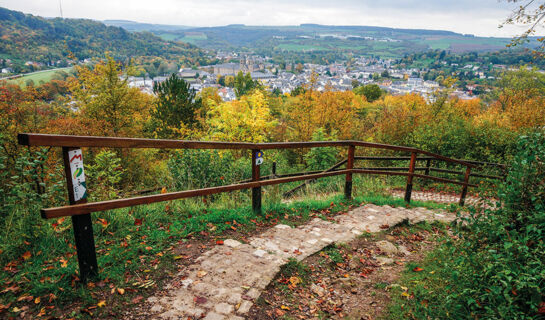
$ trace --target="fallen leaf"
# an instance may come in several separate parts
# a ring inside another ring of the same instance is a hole
[[[26,252],[22,254],[22,258],[25,260],[27,260],[31,258],[32,254],[31,255],[30,251],[26,251]]]
[[[130,301],[135,304],[139,302],[143,299],[143,296],[138,296],[134,298]]]
[[[300,283],[301,283],[301,278],[293,276],[289,278],[289,283],[290,281],[291,285],[295,287],[296,286]]]
[[[45,315],[46,313],[46,309],[44,306],[40,311],[37,316],[40,317]]]
[[[425,269],[423,269],[419,267],[416,267],[412,270],[415,272],[420,272],[424,270]]]
[[[98,218],[98,220],[103,227],[105,228],[110,224],[107,221],[107,220],[100,218]]]
[[[279,309],[275,309],[275,313],[276,313],[278,317],[282,317],[285,313],[286,312]]]
[[[97,306],[101,308],[105,306],[106,305],[106,301],[104,300],[102,300],[98,302],[97,305]]]
[[[134,224],[135,225],[137,226],[142,225],[143,219],[135,219]]]
[[[224,241],[222,240],[217,240],[216,243],[218,245],[223,245],[224,243]]]
[[[39,304],[41,300],[41,299],[42,298],[38,297],[34,299],[34,303],[37,304]]]
[[[125,293],[125,289],[121,288],[117,288],[117,292],[121,295],[123,295]]]
[[[161,190],[161,194],[163,194],[167,193],[167,191],[166,187],[163,187]]]
[[[545,302],[543,301],[542,301],[539,306],[539,308],[537,312],[539,314],[545,314]]]
[[[291,309],[287,306],[283,305],[281,305],[281,309],[284,310],[289,310]]]
[[[201,278],[205,276],[207,273],[206,271],[201,270],[197,272],[197,277]]]
[[[63,258],[62,257],[59,261],[61,262],[61,266],[62,268],[66,268],[67,267],[67,263],[68,261]]]
[[[198,304],[203,304],[207,302],[207,299],[204,297],[202,297],[198,296],[194,298],[194,302]]]

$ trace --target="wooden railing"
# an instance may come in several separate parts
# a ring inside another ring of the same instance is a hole
[[[441,155],[409,147],[380,144],[358,141],[289,142],[275,143],[242,143],[168,140],[107,137],[76,136],[23,133],[18,135],[19,144],[27,146],[38,146],[61,147],[63,156],[68,190],[69,205],[58,207],[41,209],[42,218],[53,218],[65,216],[72,216],[81,277],[84,281],[89,276],[96,275],[98,271],[91,219],[90,213],[145,204],[214,194],[245,189],[252,189],[252,206],[255,213],[261,214],[261,187],[297,181],[311,180],[330,176],[345,175],[345,198],[352,198],[352,174],[393,175],[407,177],[405,200],[410,203],[414,178],[428,179],[463,186],[459,204],[463,205],[467,192],[467,188],[477,186],[469,183],[472,169],[479,165],[468,161],[448,158]],[[172,149],[224,149],[251,150],[252,180],[240,183],[193,190],[189,190],[88,203],[83,165],[82,147],[95,148],[149,148]],[[263,150],[280,149],[315,148],[316,147],[347,147],[347,159],[335,168],[321,172],[305,172],[294,174],[261,178],[260,165],[262,160],[259,156]],[[429,175],[430,171],[448,173],[461,173],[427,166],[424,174],[415,173],[424,169],[416,167],[416,160],[438,160],[466,167],[463,181],[443,178]],[[354,168],[355,160],[388,160],[409,160],[409,168]],[[356,157],[355,152],[357,147],[380,149],[409,153],[411,157]],[[346,162],[346,169],[338,168]],[[417,157],[424,154],[424,158]]]

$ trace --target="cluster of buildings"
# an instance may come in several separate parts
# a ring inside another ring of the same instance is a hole
[[[276,64],[270,63],[270,58],[253,55],[242,55],[234,53],[219,52],[217,57],[229,61],[238,58],[238,62],[228,62],[195,68],[183,68],[178,71],[178,75],[190,83],[191,87],[197,91],[210,87],[216,87],[220,96],[227,102],[236,99],[234,89],[220,80],[229,77],[233,77],[241,72],[245,74],[249,73],[253,80],[260,81],[267,90],[289,94],[296,88],[312,82],[315,89],[319,91],[330,90],[342,91],[351,90],[356,86],[374,83],[392,94],[400,94],[415,93],[429,98],[433,92],[441,88],[436,81],[426,81],[414,75],[419,74],[420,70],[416,69],[402,69],[395,67],[393,60],[385,60],[374,58],[359,57],[348,62],[334,63],[327,65],[312,64],[288,65],[282,69]],[[153,82],[165,81],[166,76],[149,79],[134,77],[129,77],[129,85],[152,94]],[[472,98],[466,93],[457,95],[461,98]]]

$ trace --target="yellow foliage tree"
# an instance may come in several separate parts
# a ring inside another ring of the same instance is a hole
[[[78,76],[71,81],[69,86],[74,100],[74,105],[81,113],[82,117],[92,121],[96,127],[97,134],[118,136],[123,135],[134,135],[142,130],[143,123],[148,120],[149,111],[152,106],[153,97],[140,91],[136,88],[130,88],[120,65],[109,56],[105,61],[101,61],[92,69],[85,67],[77,67]]]
[[[248,142],[262,142],[267,141],[272,131],[278,122],[272,117],[266,96],[260,90],[256,90],[250,94],[244,96],[238,100],[212,105],[208,115],[208,124],[210,128],[209,136],[214,140]]]

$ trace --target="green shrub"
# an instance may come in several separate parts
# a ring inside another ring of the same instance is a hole
[[[114,151],[101,151],[96,156],[94,160],[94,164],[88,165],[86,169],[87,179],[91,191],[91,201],[94,201],[98,199],[105,200],[117,198],[119,192],[121,188],[120,183],[125,170],[121,167],[121,160]]]
[[[305,161],[309,170],[321,170],[326,169],[332,166],[336,163],[338,151],[333,147],[321,147],[319,148],[312,148],[304,157]],[[331,141],[336,139],[335,135],[328,137],[325,132],[323,128],[319,128],[313,133],[312,138],[313,141]]]
[[[250,158],[244,158],[236,159],[231,152],[225,151],[221,152],[216,150],[202,150],[184,149],[180,151],[174,152],[168,161],[168,167],[173,179],[176,190],[203,188],[223,185],[245,179],[251,178]]]
[[[459,241],[453,241],[437,250],[441,274],[446,283],[440,294],[429,294],[425,292],[415,292],[415,301],[411,302],[413,315],[417,318],[446,318],[446,312],[450,318],[463,319],[535,319],[539,317],[538,310],[545,306],[545,136],[540,132],[520,137],[517,146],[517,152],[511,165],[507,180],[500,188],[499,194],[502,206],[498,209],[472,213],[458,231]]]

